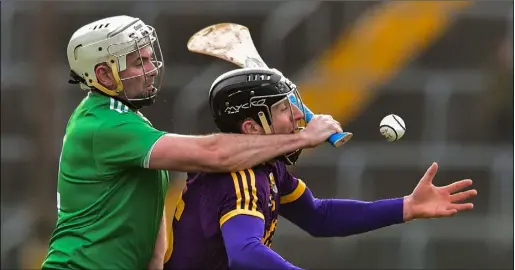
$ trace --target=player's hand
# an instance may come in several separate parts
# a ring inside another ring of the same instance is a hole
[[[412,193],[404,198],[404,220],[407,221],[415,219],[447,217],[452,216],[461,211],[469,210],[473,209],[473,203],[464,203],[462,202],[477,195],[477,191],[474,189],[458,192],[463,189],[472,185],[472,180],[468,179],[461,180],[440,188],[431,183],[438,169],[437,163],[433,163],[428,169]]]
[[[341,127],[339,123],[332,118],[331,116],[327,115],[315,115],[307,125],[303,132],[302,132],[306,139],[308,143],[309,148],[315,147],[328,139],[332,134],[337,133],[343,132]]]

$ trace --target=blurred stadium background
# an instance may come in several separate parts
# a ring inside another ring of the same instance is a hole
[[[272,247],[287,259],[300,266],[313,269],[511,269],[513,265],[513,1],[451,2],[444,1],[426,2],[209,1],[112,1],[100,2],[72,1],[1,1],[1,234],[1,267],[7,269],[34,269],[40,267],[56,217],[55,202],[57,162],[65,125],[71,112],[84,95],[76,86],[68,84],[66,45],[73,32],[82,25],[103,17],[124,14],[139,17],[157,28],[165,59],[166,74],[163,89],[156,105],[143,111],[156,127],[172,132],[198,134],[216,131],[207,111],[207,91],[212,81],[220,74],[235,67],[220,60],[188,52],[185,44],[190,35],[207,25],[227,21],[243,24],[250,28],[256,46],[270,66],[280,69],[299,86],[305,102],[313,111],[332,114],[355,136],[347,145],[337,150],[327,146],[305,152],[294,172],[308,184],[318,197],[339,197],[373,200],[409,194],[431,161],[438,161],[441,167],[435,183],[442,185],[454,180],[472,177],[479,193],[474,210],[449,219],[420,221],[343,239],[314,239],[281,219]],[[407,125],[407,133],[401,141],[389,144],[379,135],[378,124],[387,113],[395,113],[403,117]],[[184,181],[184,174],[173,172],[174,179],[169,198],[169,212]]]

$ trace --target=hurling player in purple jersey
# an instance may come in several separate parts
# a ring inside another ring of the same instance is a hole
[[[279,214],[311,235],[317,237],[341,237],[369,231],[419,218],[431,218],[452,216],[459,211],[473,209],[472,203],[459,203],[478,194],[475,190],[456,192],[472,184],[472,180],[462,180],[443,187],[432,186],[432,180],[437,170],[436,162],[431,165],[411,195],[402,197],[371,202],[340,199],[316,199],[305,183],[288,172],[285,166],[295,164],[301,149],[286,155],[277,157],[269,162],[248,169],[230,173],[189,173],[186,185],[178,201],[171,228],[168,251],[165,260],[164,269],[299,269],[270,249]],[[298,122],[303,119],[303,106],[295,85],[274,69],[241,69],[222,74],[213,84],[210,90],[209,100],[215,123],[222,132],[252,134],[285,134],[299,131]],[[291,94],[295,97],[298,107],[290,103]]]

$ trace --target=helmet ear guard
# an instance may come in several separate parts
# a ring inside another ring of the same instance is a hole
[[[120,78],[118,70],[118,60],[115,56],[111,56],[106,64],[110,67],[114,79],[117,86],[117,88],[113,90],[108,89],[97,81],[96,76],[92,78],[94,78],[95,79],[89,78],[89,77],[87,73],[85,75],[88,79],[89,84],[90,84],[97,89],[110,96],[118,96],[120,92],[122,92],[124,88],[124,86]]]

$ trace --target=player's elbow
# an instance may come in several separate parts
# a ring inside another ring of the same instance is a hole
[[[245,258],[237,257],[229,257],[228,260],[228,268],[232,270],[237,269],[247,269],[249,268],[249,264],[248,262]]]
[[[321,227],[316,221],[316,219],[308,220],[306,219],[295,223],[298,227],[311,236],[316,238],[317,237],[325,237],[325,236]],[[309,217],[312,218],[312,216]]]
[[[310,219],[306,219],[303,225],[303,229],[310,235],[315,238],[324,237],[329,237],[325,229],[326,223],[326,210],[325,208],[319,199],[313,198],[313,207],[311,211],[307,211],[309,214]]]
[[[324,201],[313,197],[311,191],[307,188],[301,197],[294,202],[281,205],[281,215],[285,217],[305,232],[314,237],[327,237],[327,234],[324,229],[326,225],[327,208]]]
[[[230,270],[237,269],[255,269],[256,267],[255,262],[256,264],[255,255],[253,252],[260,243],[258,239],[257,241],[248,242],[241,245],[236,245],[231,247],[227,247],[228,261],[228,265]]]

